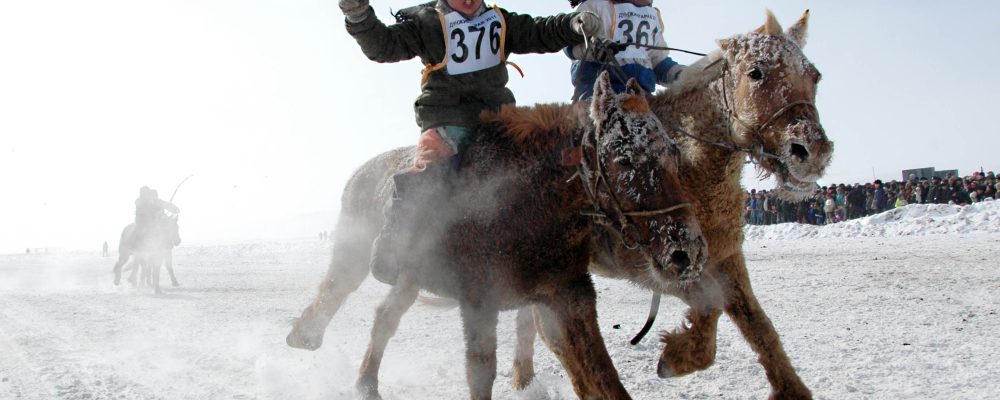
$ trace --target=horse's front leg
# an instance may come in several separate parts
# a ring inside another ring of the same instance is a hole
[[[682,291],[673,294],[679,297],[690,307],[686,316],[687,323],[672,332],[662,334],[660,339],[664,346],[657,368],[657,373],[660,378],[678,377],[709,368],[714,363],[716,352],[716,341],[718,320],[725,302],[725,298],[715,280],[709,274],[704,274],[698,282],[694,283]]]
[[[590,278],[586,275],[578,285],[557,292],[545,301],[545,305],[534,306],[535,320],[542,339],[559,359],[569,374],[576,393],[583,400],[611,400],[631,398],[622,384],[601,336],[598,325],[596,309],[596,296]]]
[[[136,256],[134,262],[133,268],[128,279],[128,280],[134,287],[138,287],[142,286],[146,275],[148,270],[147,268],[146,261],[143,257]]]
[[[162,294],[162,291],[160,287],[160,277],[163,260],[162,258],[156,257],[155,261],[152,263],[151,280],[151,284],[153,288],[155,294]]]
[[[348,229],[347,225],[357,221],[343,215],[335,234],[333,253],[327,272],[312,303],[303,310],[300,317],[295,320],[291,331],[286,338],[286,343],[291,347],[310,350],[315,350],[322,346],[325,331],[331,320],[350,294],[357,290],[369,273],[369,261],[373,233],[356,232],[361,229]],[[362,221],[355,226],[364,226]]]
[[[173,287],[178,287],[180,286],[175,276],[174,270],[172,266],[172,251],[168,251],[165,260],[165,266],[169,275]]]
[[[419,287],[408,269],[404,268],[399,277],[397,282],[384,300],[377,308],[371,334],[371,338],[359,374],[356,387],[360,397],[365,400],[372,400],[381,399],[378,390],[378,373],[385,349],[389,340],[395,333],[402,317],[417,298],[419,291]]]
[[[728,297],[724,311],[736,325],[753,350],[758,354],[758,359],[765,371],[772,388],[771,399],[812,399],[811,393],[797,374],[784,350],[776,330],[753,294],[743,255],[739,253],[723,262],[720,270],[727,275],[728,280],[718,279]]]
[[[123,251],[119,251],[119,255],[118,259],[115,264],[113,269],[114,277],[114,285],[118,285],[120,284],[122,268],[128,261],[130,257],[130,253]]]
[[[523,390],[529,386],[535,376],[533,365],[534,344],[537,332],[534,324],[532,307],[528,306],[518,309],[516,327],[517,340],[514,360],[513,365],[513,385],[515,389],[519,391]]]
[[[471,400],[488,400],[492,398],[492,389],[496,376],[497,362],[496,358],[497,338],[496,333],[499,312],[497,308],[491,304],[483,305],[474,305],[464,300],[461,305],[461,310],[466,346],[466,373]]]

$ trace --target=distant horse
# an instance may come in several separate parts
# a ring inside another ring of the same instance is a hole
[[[587,267],[592,253],[591,232],[598,226],[608,226],[646,255],[648,263],[642,267],[648,279],[685,285],[698,280],[706,258],[705,243],[677,180],[677,151],[650,110],[644,94],[635,81],[629,81],[627,93],[614,95],[606,73],[598,79],[589,113],[586,104],[503,108],[498,114],[485,114],[477,141],[470,147],[453,179],[455,192],[447,199],[432,195],[419,219],[420,232],[407,252],[407,261],[389,295],[377,309],[370,343],[356,385],[365,399],[378,399],[378,370],[388,340],[393,336],[401,318],[423,289],[458,301],[466,337],[466,368],[471,399],[490,399],[496,372],[496,328],[499,311],[534,304],[544,341],[559,358],[581,399],[629,399],[607,352],[597,324],[596,295]],[[412,152],[397,150],[374,159],[356,173],[346,187],[330,269],[314,302],[304,310],[286,341],[293,347],[312,349],[320,347],[326,326],[346,297],[368,273],[367,263],[372,237],[357,232],[377,232],[381,218],[363,219],[380,215],[384,197],[372,195],[387,183],[390,172],[406,164]]]
[[[681,150],[680,175],[681,185],[692,194],[693,207],[709,246],[709,257],[703,278],[685,287],[666,287],[630,276],[629,266],[638,256],[620,245],[600,246],[590,271],[613,278],[626,279],[657,292],[677,296],[688,304],[687,324],[661,337],[664,347],[657,369],[659,377],[680,376],[708,368],[715,361],[717,320],[724,311],[736,325],[764,368],[775,399],[809,399],[812,395],[793,368],[774,327],[753,293],[742,248],[744,191],[740,183],[747,156],[756,163],[762,175],[774,175],[781,195],[790,199],[800,199],[812,193],[832,156],[833,146],[820,123],[815,103],[816,89],[821,74],[803,53],[809,11],[785,33],[770,12],[765,24],[756,31],[719,41],[721,49],[688,67],[677,83],[651,100],[651,108],[659,117]],[[533,375],[530,345],[534,342],[533,325],[518,323],[518,349],[514,365],[515,386],[525,387]]]
[[[155,292],[159,293],[159,270],[161,265],[165,265],[174,287],[179,286],[172,267],[172,248],[180,243],[179,228],[176,215],[156,221],[142,240],[136,237],[136,228],[134,223],[128,225],[122,230],[119,246],[119,257],[114,267],[114,285],[120,284],[122,268],[132,256],[134,262],[130,276],[128,280],[134,285],[145,285],[154,287]],[[137,281],[137,273],[139,273],[139,280]]]

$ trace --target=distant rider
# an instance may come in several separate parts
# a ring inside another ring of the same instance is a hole
[[[177,206],[167,201],[160,199],[156,190],[144,186],[140,188],[139,196],[135,201],[136,210],[135,213],[135,238],[140,239],[147,235],[150,230],[158,226],[162,226],[168,217],[165,213],[169,212],[174,214],[178,214],[180,210]]]

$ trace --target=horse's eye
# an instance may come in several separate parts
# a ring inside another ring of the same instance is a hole
[[[755,80],[759,80],[763,79],[763,75],[762,71],[758,68],[757,69],[756,67],[751,70],[747,74],[750,79]]]

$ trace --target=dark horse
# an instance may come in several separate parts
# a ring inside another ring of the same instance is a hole
[[[363,398],[378,399],[378,369],[388,341],[394,334],[402,315],[414,303],[420,289],[458,300],[465,333],[467,378],[472,399],[490,399],[496,374],[496,328],[499,311],[533,304],[543,340],[562,362],[580,398],[628,399],[597,327],[596,294],[587,268],[593,251],[591,237],[596,225],[608,226],[645,253],[648,263],[640,267],[652,280],[689,283],[697,280],[706,257],[705,242],[687,204],[687,194],[678,190],[677,169],[677,150],[655,117],[638,85],[631,81],[626,94],[613,94],[606,75],[599,78],[589,116],[586,105],[540,105],[529,108],[506,107],[498,113],[484,116],[479,138],[469,149],[453,181],[457,189],[450,199],[430,201],[419,221],[422,230],[410,248],[408,262],[386,299],[377,309],[370,343],[356,384]],[[317,349],[331,318],[368,273],[367,264],[373,234],[380,224],[380,206],[372,200],[385,201],[389,173],[404,165],[412,153],[403,149],[380,155],[355,174],[345,191],[330,268],[315,301],[305,309],[286,340],[291,347]]]
[[[148,285],[153,287],[156,293],[160,293],[159,282],[160,266],[165,264],[173,286],[179,286],[172,267],[172,248],[180,243],[179,228],[176,216],[161,219],[156,222],[143,238],[137,237],[135,223],[127,225],[122,231],[119,244],[119,257],[114,267],[114,284],[119,285],[121,278],[122,267],[134,256],[135,264],[128,280],[134,285]],[[141,271],[138,282],[135,275]]]

